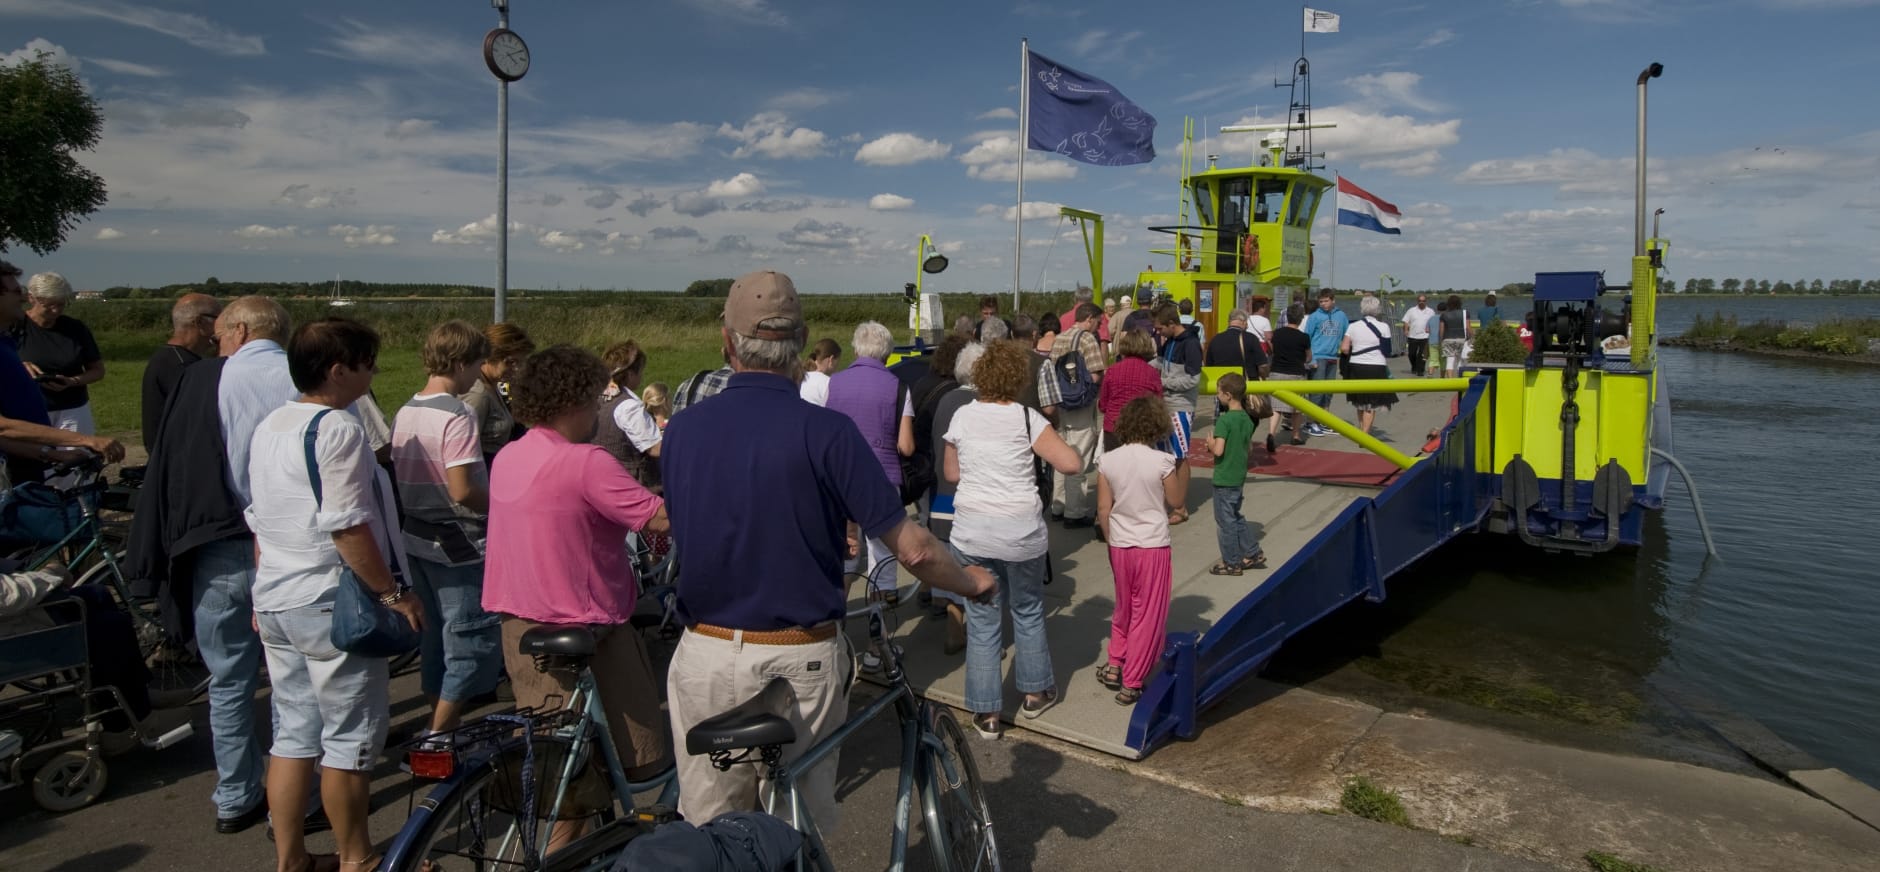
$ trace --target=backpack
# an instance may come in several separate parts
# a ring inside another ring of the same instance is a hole
[[[1072,410],[1086,408],[1095,403],[1098,396],[1098,387],[1091,374],[1079,347],[1079,340],[1087,331],[1079,330],[1071,335],[1069,351],[1051,360],[1051,368],[1059,394],[1058,407]]]
[[[1371,348],[1362,349],[1353,351],[1352,355],[1367,353],[1373,350],[1379,350],[1387,358],[1396,356],[1393,349],[1393,338],[1384,336],[1370,320],[1361,321],[1367,329],[1371,331],[1378,340],[1378,345]]]

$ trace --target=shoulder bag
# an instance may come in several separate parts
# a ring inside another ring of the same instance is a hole
[[[394,657],[417,649],[421,638],[404,617],[383,604],[342,558],[339,584],[333,607],[330,640],[335,647],[347,653],[373,657]],[[320,422],[331,410],[323,408],[310,422],[304,435],[304,456],[310,485],[316,501],[316,512],[323,502],[323,491],[316,455],[317,432]],[[407,587],[394,550],[388,563],[395,582],[401,591]],[[374,512],[382,512],[382,497],[376,470],[372,472]],[[386,523],[388,537],[395,534],[389,519],[382,518]]]

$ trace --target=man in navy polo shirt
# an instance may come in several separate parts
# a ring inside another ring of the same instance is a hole
[[[796,742],[784,748],[785,763],[799,756],[845,722],[853,670],[850,647],[838,624],[847,609],[842,566],[855,547],[854,535],[879,538],[914,576],[938,588],[974,598],[992,591],[996,581],[981,568],[963,569],[929,532],[907,520],[898,494],[856,426],[846,415],[802,401],[791,378],[807,336],[794,285],[786,274],[758,270],[734,281],[725,307],[722,333],[726,358],[735,372],[718,398],[670,419],[663,450],[667,505],[680,564],[678,611],[687,628],[669,666],[669,709],[676,742],[695,724],[751,698],[773,677],[786,676],[794,686]],[[718,773],[704,756],[679,755],[680,813],[693,822],[759,807],[760,771],[747,765]],[[834,826],[836,758],[834,754],[798,783],[807,807],[826,833]]]

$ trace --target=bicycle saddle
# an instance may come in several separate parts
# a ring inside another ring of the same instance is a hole
[[[525,631],[518,645],[520,653],[531,656],[552,655],[575,657],[591,657],[595,652],[596,640],[588,628],[581,626],[538,626]]]
[[[760,692],[733,708],[698,723],[686,733],[686,751],[692,755],[703,755],[718,751],[731,751],[773,745],[793,744],[796,738],[793,726],[781,713],[794,709],[796,697],[793,687],[787,679],[779,677],[771,680]]]

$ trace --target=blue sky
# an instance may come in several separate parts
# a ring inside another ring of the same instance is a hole
[[[531,45],[534,68],[511,92],[511,286],[680,288],[693,279],[777,267],[817,291],[890,291],[911,278],[917,234],[932,232],[956,265],[932,284],[945,291],[1010,289],[1018,42],[1113,83],[1160,120],[1157,161],[1144,167],[1085,167],[1030,153],[1024,285],[1066,286],[1083,275],[1078,243],[1053,239],[1056,203],[1109,215],[1109,281],[1124,281],[1168,240],[1142,228],[1173,219],[1182,116],[1208,127],[1275,116],[1287,93],[1271,86],[1299,54],[1298,7],[1208,0],[1172,6],[1125,2],[903,4],[772,0],[648,0],[632,3],[515,1],[511,24]],[[1363,288],[1388,271],[1410,287],[1494,287],[1544,269],[1623,269],[1630,250],[1634,77],[1651,60],[1668,69],[1652,86],[1653,202],[1665,209],[1673,277],[1880,277],[1880,102],[1868,93],[1880,76],[1880,0],[1327,2],[1343,32],[1307,37],[1317,119],[1341,125],[1316,137],[1334,168],[1404,211],[1402,237],[1340,232],[1336,282]],[[481,38],[497,18],[485,0],[293,3],[210,0],[0,0],[0,56],[44,48],[72,64],[106,109],[105,141],[82,161],[106,177],[111,200],[48,259],[17,248],[8,257],[29,270],[58,269],[83,288],[199,280],[348,278],[490,284],[494,267],[495,82],[480,61]],[[1252,143],[1212,134],[1208,145],[1228,162],[1243,160]],[[1328,269],[1329,210],[1320,210],[1320,279]]]

